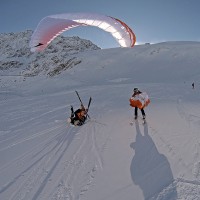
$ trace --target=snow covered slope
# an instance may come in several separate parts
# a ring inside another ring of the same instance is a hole
[[[47,72],[56,65],[52,63],[48,70],[29,76],[25,67],[33,57],[37,58],[37,62],[41,67],[53,57],[47,53],[21,56],[21,66],[1,70],[0,111],[0,199],[5,200],[119,200],[177,200],[196,200],[200,199],[200,142],[199,138],[200,120],[200,42],[167,42],[159,44],[134,46],[134,48],[123,48],[78,52],[72,55],[82,60],[78,64],[50,77]],[[145,110],[147,117],[147,122],[144,126],[140,119],[132,124],[134,111],[129,105],[129,99],[135,86],[149,94],[151,102]],[[75,93],[75,89],[79,92],[83,102],[87,104],[89,97],[93,98],[90,111],[91,120],[81,127],[73,127],[66,123],[66,119],[70,114],[70,104],[78,109],[80,103]],[[16,60],[16,56],[7,58],[5,49],[0,58],[0,62]],[[7,76],[20,74],[24,76]],[[194,81],[195,89],[191,88]],[[56,52],[54,56],[61,56]],[[27,73],[18,73],[24,70]],[[55,44],[58,49],[59,44]]]

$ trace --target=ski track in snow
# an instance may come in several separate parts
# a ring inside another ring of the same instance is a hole
[[[189,127],[190,133],[188,134],[191,134],[193,138],[194,150],[193,162],[191,163],[194,163],[191,170],[193,173],[196,180],[200,181],[200,173],[199,175],[200,169],[200,142],[199,138],[200,122],[200,116],[194,115],[195,114],[191,113],[190,108],[185,107],[183,99],[179,98],[177,101],[177,108],[181,117],[182,118],[183,118],[188,125]]]
[[[54,123],[48,124],[38,131],[28,136],[23,134],[22,128],[27,126],[31,123],[41,127],[44,118],[49,118],[52,114],[56,116],[56,112],[64,109],[65,106],[58,106],[54,109],[50,109],[50,107],[39,105],[40,108],[32,111],[32,113],[36,113],[34,118],[26,119],[20,123],[10,125],[10,129],[14,131],[12,135],[12,131],[1,134],[0,144],[4,144],[0,149],[0,153],[16,148],[17,149],[25,143],[30,142],[30,144],[36,140],[38,141],[24,152],[0,167],[0,174],[5,174],[10,172],[13,168],[17,168],[18,173],[13,176],[11,176],[8,182],[0,188],[0,195],[6,199],[11,200],[25,200],[30,199],[34,200],[42,198],[43,199],[72,199],[70,200],[77,199],[87,191],[91,184],[98,170],[102,170],[103,166],[102,151],[105,145],[104,143],[98,145],[96,137],[100,129],[95,127],[104,127],[93,119],[82,127],[72,127],[62,120],[54,120]],[[21,121],[20,116],[17,111],[22,109],[25,114],[34,105],[36,108],[38,105],[34,103],[30,103],[29,105],[23,106],[24,105],[19,106],[17,110],[10,109],[11,122],[12,120]],[[45,135],[46,140],[39,140]],[[87,163],[91,163],[89,168]],[[84,182],[80,182],[80,180],[84,180]]]
[[[156,195],[148,199],[151,200],[175,200],[173,196],[174,191],[177,191],[178,196],[177,199],[181,199],[188,200],[195,199],[195,200],[199,199],[200,193],[200,182],[199,178],[197,179],[192,180],[188,180],[184,178],[184,174],[181,177],[175,178],[173,182],[163,188],[162,191],[157,194]],[[175,147],[168,143],[155,128],[151,126],[151,122],[149,124],[147,119],[147,123],[150,131],[149,131],[152,138],[158,138],[161,143],[159,144],[163,144],[171,156],[175,158],[176,161],[177,159],[177,164],[180,165],[192,173],[194,170],[196,175],[199,175],[200,169],[199,171],[200,163],[198,162],[195,164],[198,166],[194,166],[194,169],[187,165],[184,160],[176,151]],[[145,125],[141,122],[140,122],[143,126]],[[131,126],[135,125],[133,123]],[[172,194],[172,197],[169,196]]]
[[[194,149],[194,154],[192,160],[192,165],[186,161],[185,161],[183,157],[177,153],[176,149],[173,145],[166,141],[156,129],[150,125],[149,127],[151,131],[152,136],[158,138],[160,141],[165,147],[169,153],[173,157],[177,160],[177,164],[181,165],[182,167],[192,174],[193,174],[193,180],[187,180],[187,178],[184,178],[184,174],[180,175],[180,177],[176,178],[172,183],[164,188],[163,189],[156,198],[153,197],[149,199],[152,200],[161,200],[166,199],[167,195],[167,194],[172,192],[174,188],[176,188],[178,195],[178,199],[190,200],[193,199],[197,200],[200,196],[200,143],[199,139],[200,121],[200,116],[194,115],[191,110],[190,112],[191,107],[191,103],[189,108],[187,108],[184,104],[184,100],[180,96],[177,100],[177,110],[180,116],[185,122],[189,127],[190,132],[189,133],[194,141],[193,142],[194,146],[193,151]],[[198,109],[194,106],[193,105],[194,109]]]

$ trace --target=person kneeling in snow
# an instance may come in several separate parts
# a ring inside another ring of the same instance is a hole
[[[71,117],[69,118],[69,122],[74,125],[76,126],[80,126],[84,124],[87,118],[87,108],[86,110],[82,104],[81,107],[74,112],[72,105],[71,108]]]

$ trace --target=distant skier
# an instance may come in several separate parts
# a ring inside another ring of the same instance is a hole
[[[134,90],[134,92],[131,98],[130,99],[130,106],[135,107],[135,119],[137,119],[138,115],[138,108],[140,109],[144,120],[146,117],[146,113],[145,115],[144,107],[148,105],[150,102],[150,101],[147,94],[142,92],[137,88],[134,88],[133,92]]]
[[[81,107],[74,112],[72,105],[71,108],[71,116],[68,120],[68,122],[76,126],[80,126],[84,124],[87,118],[87,108],[86,110],[82,104],[81,103]]]
[[[192,88],[194,89],[194,81],[192,84]]]

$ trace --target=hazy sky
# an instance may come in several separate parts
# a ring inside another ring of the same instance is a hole
[[[98,0],[100,1],[92,0],[0,0],[0,33],[13,32],[20,32],[29,29],[34,30],[41,19],[49,15],[73,12],[94,12],[118,18],[125,22],[134,32],[137,39],[137,43],[144,43],[148,42],[153,43],[168,41],[200,41],[200,0],[120,0]],[[77,28],[65,32],[64,35],[73,36],[78,36],[82,38],[88,39],[102,48],[110,48],[119,46],[109,33],[107,33],[100,29],[92,27],[83,27],[81,28]]]

